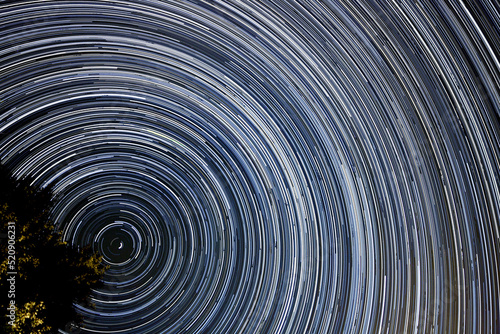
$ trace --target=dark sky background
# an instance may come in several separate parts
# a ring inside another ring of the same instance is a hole
[[[96,309],[75,305],[86,320],[74,333],[457,333],[500,332],[500,5],[495,1],[117,1],[0,1],[0,160],[19,177],[32,176],[39,187],[53,186],[55,206],[51,215],[68,242],[75,246],[92,245],[109,264],[104,287],[91,295]]]

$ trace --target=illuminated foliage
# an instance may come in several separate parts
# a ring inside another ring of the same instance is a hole
[[[1,230],[0,263],[1,309],[6,310],[11,300],[15,300],[16,310],[16,319],[14,327],[8,324],[9,318],[4,316],[2,325],[7,332],[20,333],[47,333],[54,332],[69,322],[79,320],[72,303],[86,303],[91,289],[100,286],[102,276],[106,268],[101,263],[102,258],[89,247],[77,249],[71,247],[61,239],[61,234],[54,229],[54,224],[49,219],[49,210],[51,206],[51,194],[49,189],[38,190],[31,186],[29,179],[17,180],[11,178],[5,169],[0,168],[0,226]],[[9,266],[8,249],[7,234],[9,222],[15,226],[15,268]],[[6,279],[15,275],[15,297],[8,295],[10,284]]]

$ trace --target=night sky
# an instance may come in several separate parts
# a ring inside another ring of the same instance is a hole
[[[91,293],[95,309],[75,305],[85,322],[75,333],[500,333],[500,3],[493,1],[214,1],[35,1],[0,1],[0,160],[18,177],[33,176],[35,186],[53,188],[55,205],[50,215],[71,246],[92,245],[108,265],[104,287]]]

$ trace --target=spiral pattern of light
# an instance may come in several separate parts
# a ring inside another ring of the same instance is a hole
[[[72,246],[92,245],[108,265],[103,288],[91,293],[94,306],[75,305],[84,318],[80,333],[491,333],[500,331],[500,7],[497,1],[243,1],[75,0],[53,1],[28,0],[0,2],[0,158],[18,177],[32,176],[36,185],[54,189],[53,220]]]

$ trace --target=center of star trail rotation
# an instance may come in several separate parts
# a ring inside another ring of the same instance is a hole
[[[13,1],[0,4],[0,159],[17,177],[32,176],[36,186],[54,188],[54,207],[50,215],[67,242],[75,246],[91,245],[109,265],[102,288],[92,291],[91,300],[95,308],[75,305],[84,320],[78,333],[491,333],[500,331],[500,229],[500,8],[497,2],[425,1]]]

